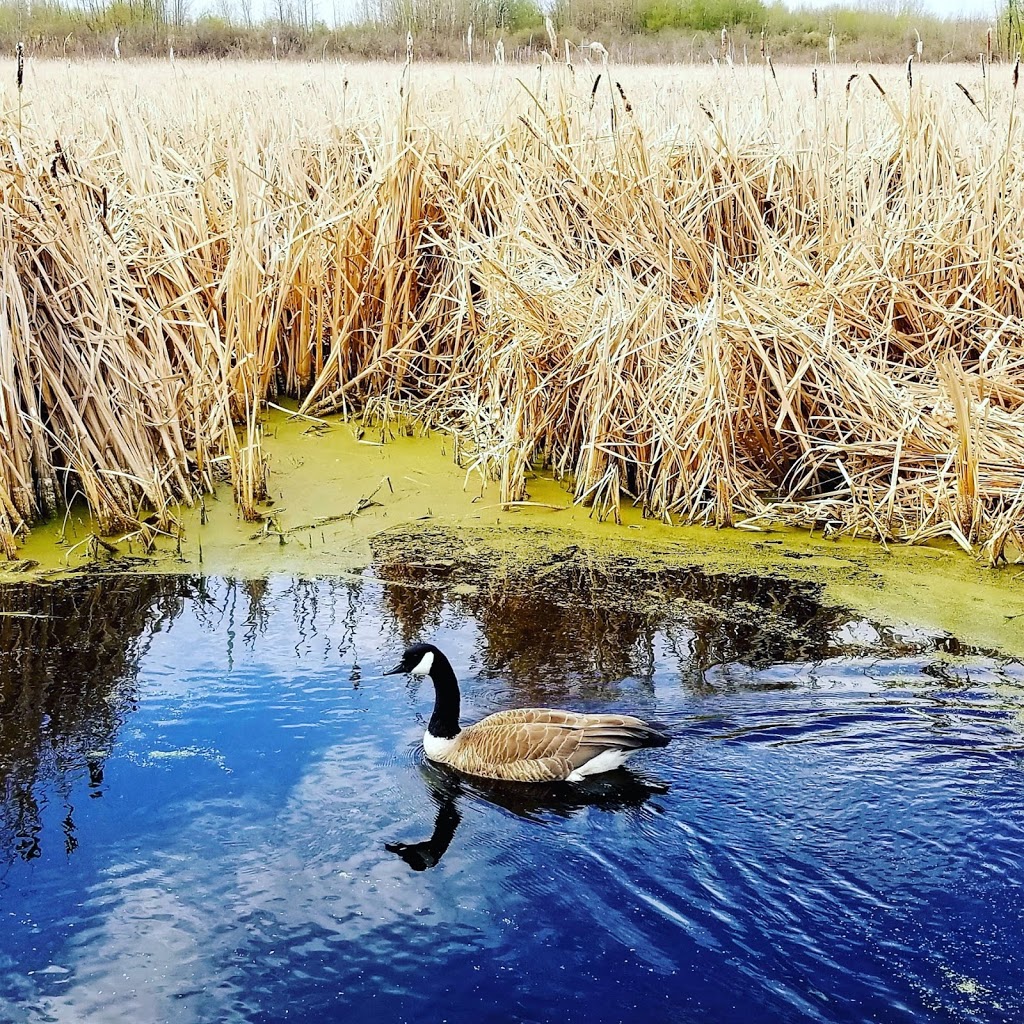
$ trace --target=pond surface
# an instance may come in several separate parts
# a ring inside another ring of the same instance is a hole
[[[921,631],[885,629],[817,603],[815,591],[774,580],[707,576],[689,568],[640,580],[628,565],[598,568],[574,561],[497,582],[383,561],[361,578],[316,581],[117,576],[0,589],[0,1021],[447,1021],[451,1022],[1018,1021],[1024,1018],[1024,943],[1020,922],[1024,868],[1024,668]],[[628,711],[666,723],[676,741],[635,758],[630,768],[577,787],[493,788],[425,767],[419,742],[431,704],[429,686],[382,675],[411,638],[432,639],[448,652],[463,684],[466,718],[525,704]],[[644,586],[645,602],[627,606],[613,596]]]

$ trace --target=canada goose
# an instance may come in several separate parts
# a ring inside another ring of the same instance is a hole
[[[562,710],[520,709],[495,713],[462,730],[459,725],[460,691],[451,663],[436,646],[418,643],[406,650],[400,663],[385,674],[408,673],[420,677],[429,675],[435,687],[435,706],[424,735],[424,748],[427,758],[471,775],[518,782],[580,781],[586,777],[620,767],[637,749],[666,746],[670,738],[648,723],[634,717],[610,714],[580,714]]]

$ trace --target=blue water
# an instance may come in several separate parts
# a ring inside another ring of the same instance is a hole
[[[616,607],[608,582],[491,591],[380,583],[383,567],[362,579],[312,582],[120,577],[0,590],[0,1021],[691,1022],[874,1021],[1010,1022],[1024,1020],[1024,667],[922,631],[886,631],[783,584],[679,574],[663,581],[645,612]],[[448,652],[463,683],[466,718],[528,703],[635,712],[666,724],[676,741],[585,787],[491,788],[424,765],[419,742],[430,707],[429,686],[382,674],[412,637],[432,639]]]

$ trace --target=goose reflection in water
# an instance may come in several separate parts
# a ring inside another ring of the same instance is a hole
[[[466,800],[479,800],[497,806],[523,819],[540,821],[549,816],[568,818],[586,808],[613,811],[637,810],[653,797],[668,793],[668,784],[646,779],[628,768],[621,768],[570,786],[557,783],[527,785],[467,777],[448,767],[427,761],[420,766],[420,773],[437,810],[432,833],[429,838],[415,843],[395,842],[384,843],[385,849],[399,857],[415,871],[422,871],[437,865],[449,848],[462,821],[459,805]]]

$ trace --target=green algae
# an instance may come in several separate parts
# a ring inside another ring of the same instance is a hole
[[[265,419],[265,446],[270,462],[270,498],[258,523],[243,521],[226,487],[196,507],[179,509],[179,528],[157,538],[150,552],[138,535],[94,540],[89,516],[81,509],[34,529],[23,545],[20,560],[0,568],[0,580],[101,570],[144,572],[202,572],[250,579],[281,571],[300,576],[360,573],[372,564],[374,540],[387,532],[390,551],[431,546],[433,561],[484,551],[506,564],[542,564],[568,549],[610,559],[625,557],[657,566],[695,566],[709,573],[756,575],[816,585],[824,602],[854,609],[875,621],[940,631],[974,646],[1024,656],[1024,572],[1013,566],[998,570],[982,566],[951,545],[890,546],[793,530],[758,532],[675,526],[644,519],[639,509],[623,508],[620,524],[601,520],[588,508],[575,506],[560,483],[540,473],[529,482],[529,502],[510,508],[499,505],[496,486],[456,466],[451,439],[443,434],[423,435],[407,427],[373,427],[332,418],[325,426],[272,409]]]

